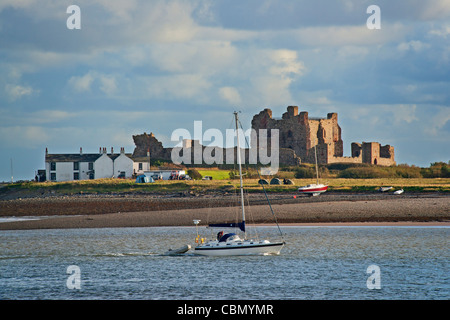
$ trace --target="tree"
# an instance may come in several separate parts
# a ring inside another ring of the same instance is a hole
[[[194,180],[200,180],[202,179],[202,175],[195,169],[189,169],[187,172],[188,175]]]

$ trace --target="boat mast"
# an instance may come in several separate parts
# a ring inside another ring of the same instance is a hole
[[[241,202],[242,212],[242,220],[244,224],[245,222],[245,215],[244,202],[243,185],[242,174],[241,163],[241,159],[240,146],[239,137],[238,118],[238,113],[234,111],[236,127],[237,143],[237,157],[239,169],[240,183]],[[245,237],[245,230],[244,232],[244,239]]]
[[[318,185],[319,183],[318,167],[317,158],[316,145],[314,146],[315,152],[315,161],[316,175],[316,179]]]

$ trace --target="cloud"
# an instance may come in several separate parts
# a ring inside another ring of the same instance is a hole
[[[19,109],[17,110],[0,110],[0,127],[3,128],[5,135],[1,137],[5,139],[14,137],[12,141],[15,143],[28,145],[27,141],[31,140],[35,143],[48,141],[51,135],[47,133],[47,128],[63,127],[70,123],[71,119],[76,119],[78,115],[76,113],[57,110],[44,109],[32,112],[27,112]],[[33,132],[37,133],[35,137],[31,137]]]
[[[284,78],[292,78],[298,75],[301,75],[305,68],[302,62],[297,60],[297,52],[292,50],[280,49],[282,50],[276,50],[269,53],[270,57],[274,63],[270,68],[270,73],[275,74],[273,75],[278,75]]]
[[[46,132],[47,128],[39,126],[31,126],[12,126],[0,127],[0,135],[2,138],[0,142],[2,146],[10,147],[17,146],[18,143],[23,148],[34,148],[41,143],[49,141],[50,135]]]
[[[428,34],[437,36],[445,38],[450,35],[450,25],[444,25],[439,28],[430,30],[429,29]]]
[[[203,75],[194,73],[195,74],[177,74],[166,76],[146,78],[147,89],[150,96],[154,98],[161,98],[169,100],[184,99],[188,99],[200,102],[204,102],[208,101],[207,97],[208,95],[208,90],[211,86],[211,84]]]
[[[190,73],[217,74],[225,72],[238,63],[239,53],[239,49],[228,41],[209,40],[202,40],[200,41],[193,41],[177,43],[158,44],[145,48],[148,56],[143,62],[151,63],[157,68],[163,71],[174,73]]]
[[[139,11],[139,5],[138,1],[134,0],[129,0],[125,1],[119,0],[97,0],[97,3],[102,6],[102,7],[113,15],[114,19],[118,19],[121,21],[132,21],[133,16],[138,9]]]
[[[91,86],[93,82],[95,77],[93,73],[89,72],[83,76],[72,76],[69,80],[68,82],[71,87],[73,87],[74,90],[78,92],[84,92],[89,91],[91,90]]]
[[[15,101],[20,99],[23,97],[28,96],[39,93],[39,90],[35,90],[30,86],[15,85],[11,84],[7,84],[5,87],[5,91],[7,95],[11,101]]]
[[[90,92],[93,88],[95,83],[102,93],[108,96],[113,94],[117,92],[117,81],[115,76],[110,74],[103,74],[92,70],[82,76],[73,76],[68,80],[68,84],[76,93]]]
[[[425,2],[419,1],[421,2],[420,7],[421,5],[423,10],[420,14],[420,17],[425,20],[432,20],[449,18],[450,16],[450,2],[446,0],[432,0],[430,1]]]
[[[17,9],[22,9],[31,7],[34,3],[35,5],[35,0],[4,0],[0,2],[0,12],[4,9],[10,7]]]
[[[438,136],[444,141],[448,143],[448,136],[449,132],[441,132],[444,127],[450,122],[450,106],[439,106],[436,113],[427,121],[427,125],[424,132],[432,136]]]
[[[237,89],[233,87],[222,87],[219,89],[219,93],[220,97],[228,102],[232,105],[239,105],[243,102],[242,101],[241,97]]]
[[[400,23],[383,23],[381,29],[382,30],[370,30],[364,25],[332,26],[328,26],[310,27],[298,29],[291,32],[294,40],[298,41],[301,44],[310,46],[329,47],[354,46],[365,45],[367,46],[384,44],[392,42],[396,42],[403,38],[407,32],[407,27]]]
[[[418,52],[424,49],[430,48],[430,44],[425,43],[417,40],[412,40],[408,42],[403,42],[398,45],[397,48],[400,51],[407,51],[411,50],[417,52]]]
[[[418,120],[415,113],[416,113],[417,106],[415,105],[409,105],[399,104],[401,105],[396,105],[387,107],[390,112],[392,112],[394,118],[393,120],[395,124],[400,124],[403,122],[405,122],[409,124],[413,122]]]
[[[101,83],[100,90],[106,94],[109,95],[116,93],[117,89],[117,86],[115,77],[111,75],[102,75],[98,77]]]
[[[369,53],[370,55],[370,49],[365,46],[361,46],[347,45],[345,46],[339,47],[337,53],[337,57],[341,59],[353,59],[361,60],[366,58]]]

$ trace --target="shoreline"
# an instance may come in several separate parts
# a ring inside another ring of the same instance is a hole
[[[43,219],[28,220],[0,223],[0,230],[62,229],[73,228],[109,228],[132,227],[183,226],[193,226],[193,219],[201,219],[200,227],[212,223],[231,222],[235,220],[228,217],[238,217],[240,209],[237,205],[223,206],[231,197],[208,196],[188,197],[110,197],[90,198],[78,197],[67,197],[60,199],[32,199],[0,201],[0,217],[42,216]],[[407,195],[403,196],[362,194],[348,195],[326,194],[311,198],[276,195],[271,195],[271,204],[280,225],[291,226],[410,226],[450,226],[450,195]],[[247,224],[252,225],[275,225],[268,203],[263,204],[263,195],[252,195],[249,200],[250,206],[246,207]]]

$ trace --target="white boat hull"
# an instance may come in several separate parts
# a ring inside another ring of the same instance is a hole
[[[266,240],[264,241],[251,241],[247,240],[242,242],[232,243],[220,243],[215,241],[200,245],[194,248],[194,253],[199,255],[212,256],[226,256],[249,255],[278,255],[284,245],[284,242],[280,242],[272,243]]]
[[[312,184],[302,187],[298,188],[298,191],[301,193],[316,196],[327,191],[328,187],[327,185],[319,184]]]

